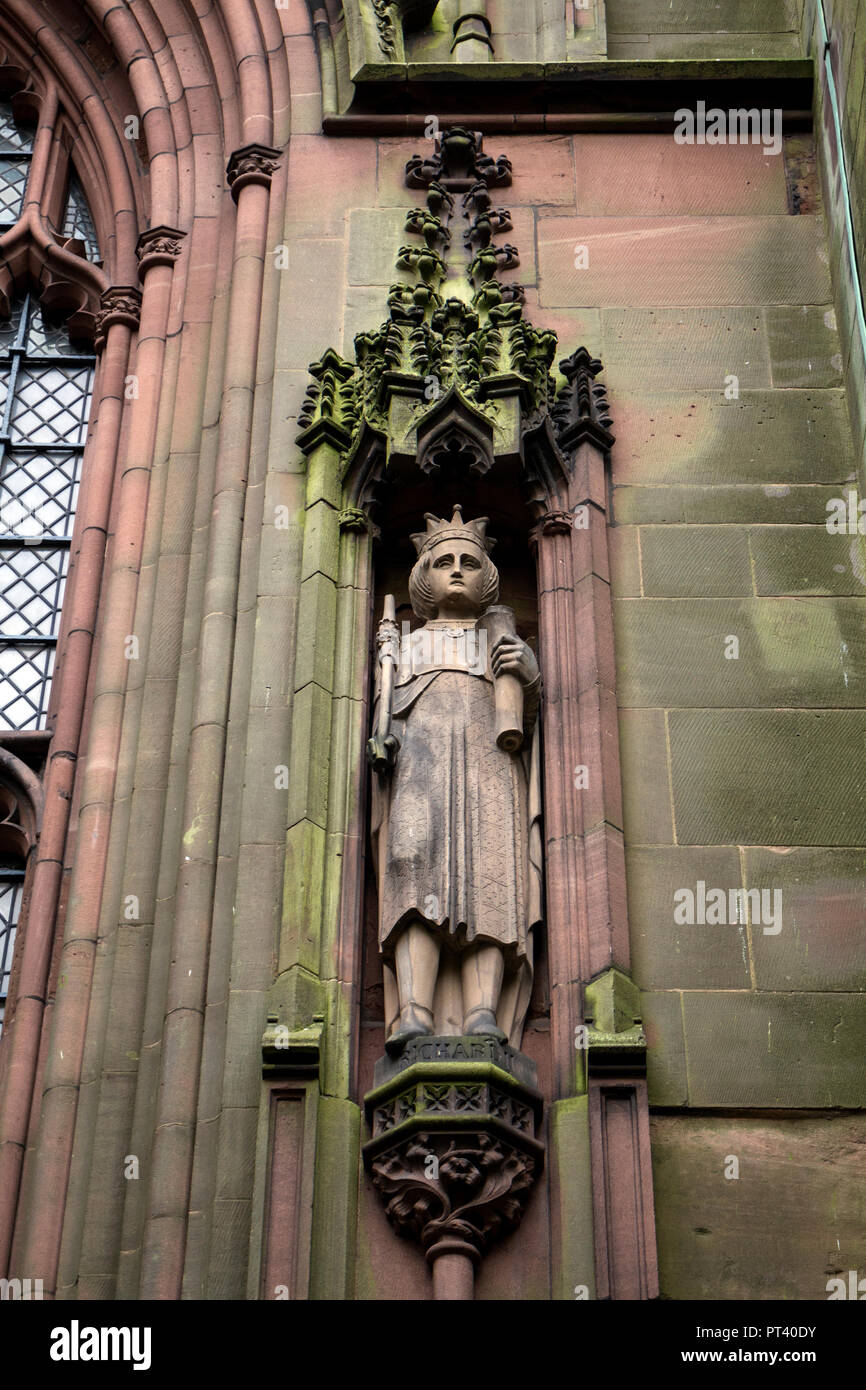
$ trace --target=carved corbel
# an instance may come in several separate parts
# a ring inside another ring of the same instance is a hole
[[[321,1041],[324,1025],[324,1016],[318,1016],[306,1027],[292,1028],[280,1022],[278,1013],[268,1015],[261,1043],[263,1073],[266,1077],[278,1074],[317,1076],[319,1072]]]
[[[492,1244],[519,1225],[544,1164],[544,1147],[535,1136],[542,1116],[542,1099],[535,1086],[535,1065],[524,1055],[492,1038],[425,1037],[408,1044],[399,1060],[382,1059],[377,1065],[374,1090],[364,1098],[371,1136],[364,1148],[365,1166],[384,1203],[387,1215],[398,1234],[418,1242],[433,1270],[433,1299],[472,1299],[475,1270]]]
[[[339,525],[340,531],[358,534],[369,533],[373,540],[378,539],[381,533],[379,528],[372,520],[367,512],[361,508],[349,506],[343,509],[339,516]]]

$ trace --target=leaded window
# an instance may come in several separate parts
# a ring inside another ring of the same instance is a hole
[[[33,132],[15,123],[11,108],[6,104],[0,104],[0,227],[14,225],[21,213],[32,153]]]
[[[16,929],[20,908],[24,875],[24,868],[0,867],[0,1033],[2,1030],[12,965]]]
[[[94,223],[84,191],[74,171],[70,175],[63,232],[64,236],[77,239],[83,243],[88,260],[97,261],[100,253]]]
[[[28,295],[0,327],[0,450],[0,729],[42,729],[45,722],[93,380],[94,358],[71,343],[63,328],[46,322],[39,303]]]

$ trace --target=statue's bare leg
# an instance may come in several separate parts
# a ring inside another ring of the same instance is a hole
[[[501,948],[490,944],[482,944],[464,953],[461,968],[464,1019],[463,1026],[465,1035],[489,1034],[503,1041],[507,1041],[507,1036],[498,1026],[496,1018],[504,974],[504,960]]]
[[[397,979],[400,1010],[395,1029],[386,1042],[386,1052],[396,1056],[411,1038],[433,1034],[434,1029],[433,1004],[438,971],[440,948],[440,939],[421,922],[412,922],[404,930],[397,941],[395,949],[395,967]]]

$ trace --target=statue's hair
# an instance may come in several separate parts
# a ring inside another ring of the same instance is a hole
[[[425,621],[433,620],[437,615],[437,609],[430,587],[428,577],[431,561],[431,553],[428,549],[417,560],[410,574],[408,582],[409,597],[412,608],[417,617]],[[482,588],[481,603],[482,611],[497,601],[499,594],[499,572],[487,553],[478,544],[478,548],[482,558]]]

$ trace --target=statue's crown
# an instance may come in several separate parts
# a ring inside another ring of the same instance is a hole
[[[495,543],[486,533],[489,518],[485,517],[477,518],[464,524],[461,505],[454,503],[451,521],[439,518],[431,512],[424,513],[427,526],[426,532],[412,534],[411,539],[419,556],[433,545],[443,540],[452,539],[468,540],[473,542],[486,552],[490,551]]]

